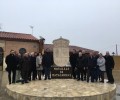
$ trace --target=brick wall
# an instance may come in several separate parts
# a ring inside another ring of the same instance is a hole
[[[39,50],[39,44],[36,42],[27,42],[13,41],[6,41],[5,44],[5,51],[4,52],[5,56],[9,54],[11,49],[17,51],[18,53],[20,48],[25,48],[27,52],[38,52]]]
[[[115,65],[114,70],[120,70],[120,56],[114,56],[113,59],[114,57]]]
[[[26,51],[31,53],[32,52],[39,52],[39,43],[35,42],[29,42],[15,41],[0,41],[1,44],[0,45],[4,50],[4,57],[3,66],[3,70],[5,70],[6,66],[5,62],[5,58],[10,52],[10,50],[16,50],[14,51],[19,52],[20,47],[21,48],[25,48],[26,50]]]

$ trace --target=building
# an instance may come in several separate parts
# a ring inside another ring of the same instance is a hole
[[[10,50],[14,50],[19,53],[26,52],[36,52],[40,51],[41,47],[41,43],[40,43],[39,39],[38,39],[32,35],[30,34],[17,33],[11,32],[6,32],[0,31],[0,70],[4,70],[6,66],[5,62],[5,58],[10,52]]]
[[[18,53],[33,52],[42,52],[43,50],[43,46],[44,48],[44,50],[48,48],[52,51],[53,49],[53,45],[51,44],[45,44],[44,46],[44,40],[45,40],[44,38],[40,39],[38,39],[32,35],[30,34],[17,33],[13,32],[6,32],[0,31],[0,70],[5,70],[6,66],[5,62],[5,58],[10,52],[10,50],[14,50]],[[88,52],[92,52],[95,50],[92,50],[76,46],[69,46],[70,50],[71,53],[73,49],[78,50],[76,51],[83,50],[84,50]]]
[[[87,53],[94,52],[98,53],[98,51],[93,50],[81,47],[69,45],[69,51],[72,52],[73,50],[73,49],[77,51],[79,51],[82,50],[80,51],[85,50]],[[45,51],[48,47],[50,50],[51,51],[53,51],[53,45],[51,44],[45,44],[44,47]]]

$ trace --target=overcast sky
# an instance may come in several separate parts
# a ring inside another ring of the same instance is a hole
[[[99,50],[101,52],[109,51],[111,52],[115,51],[115,44],[118,44],[118,50],[120,55],[120,4],[120,0],[0,0],[0,23],[3,31],[13,32],[30,33],[31,35],[32,31],[29,25],[30,25],[34,26],[33,35],[38,38],[41,36],[45,38],[46,40],[45,44],[46,43],[52,43],[53,40],[59,38],[61,35],[64,39],[65,38],[70,40],[70,44],[78,46],[95,50]]]

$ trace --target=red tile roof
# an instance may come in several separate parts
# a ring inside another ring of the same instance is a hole
[[[7,39],[14,40],[20,40],[33,41],[38,41],[38,39],[32,35],[30,34],[17,33],[13,32],[6,32],[0,31],[0,39],[4,39],[9,40]]]
[[[92,52],[97,52],[98,54],[98,51],[93,50],[89,49],[76,46],[74,46],[70,45],[69,48],[70,52],[72,52],[74,48],[76,51],[83,50],[85,50],[87,53]],[[48,47],[52,52],[53,50],[53,45],[51,44],[46,44],[44,45],[44,49],[45,51]]]

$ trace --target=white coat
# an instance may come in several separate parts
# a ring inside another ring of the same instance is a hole
[[[105,58],[104,57],[100,58],[100,56],[97,60],[97,65],[98,65],[100,70],[102,71],[106,71],[105,68]]]

